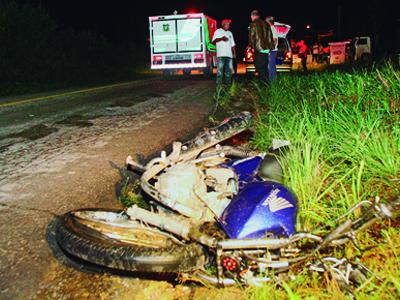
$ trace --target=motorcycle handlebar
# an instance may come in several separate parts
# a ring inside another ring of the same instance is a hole
[[[386,218],[390,219],[395,218],[399,211],[400,207],[400,195],[397,199],[387,204],[379,203],[379,197],[376,197],[373,202],[365,201],[360,203],[351,209],[343,216],[346,216],[353,212],[355,209],[363,204],[367,203],[371,206],[362,213],[360,217],[353,221],[348,219],[343,222],[335,229],[323,239],[322,243],[318,246],[317,250],[323,249],[329,246],[341,244],[347,241],[351,238],[353,238],[356,233],[370,226],[378,220]],[[342,217],[338,219],[342,219]]]

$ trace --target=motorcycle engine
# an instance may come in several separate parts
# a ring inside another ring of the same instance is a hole
[[[231,169],[220,167],[214,164],[196,163],[185,163],[177,164],[167,169],[158,177],[158,181],[155,184],[156,189],[160,192],[161,196],[185,206],[191,210],[196,211],[204,210],[205,212],[201,218],[203,222],[211,221],[219,218],[230,202],[233,195],[237,192],[238,186],[236,173]],[[181,213],[195,219],[197,217],[193,215],[189,215],[186,211]]]

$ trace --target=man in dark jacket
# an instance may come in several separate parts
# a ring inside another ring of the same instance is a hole
[[[258,10],[253,10],[251,13],[251,21],[249,28],[249,46],[254,49],[254,61],[255,67],[261,81],[267,82],[268,78],[268,55],[271,50],[275,48],[272,31],[269,24],[260,18],[260,14]]]

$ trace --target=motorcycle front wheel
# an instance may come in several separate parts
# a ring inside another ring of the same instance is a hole
[[[70,212],[62,216],[56,232],[56,239],[61,248],[69,254],[88,262],[118,270],[140,272],[163,272],[172,273],[189,272],[200,269],[205,265],[207,259],[202,246],[196,243],[184,243],[169,234],[131,219],[122,211],[116,211],[97,209],[83,209]]]

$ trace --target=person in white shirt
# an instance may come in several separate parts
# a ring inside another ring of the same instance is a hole
[[[231,20],[226,19],[222,21],[222,28],[216,30],[213,36],[212,41],[216,45],[217,57],[217,76],[216,81],[217,85],[223,84],[223,78],[225,75],[225,80],[227,84],[231,84],[232,80],[233,64],[233,58],[236,58],[235,42],[233,36],[233,34],[229,31]]]
[[[272,16],[268,16],[270,17],[266,17],[266,22],[270,25],[273,37],[275,48],[271,50],[270,55],[269,53],[268,69],[269,81],[271,82],[277,79],[276,63],[276,59],[278,50],[278,35],[277,31],[275,27],[274,17]]]

